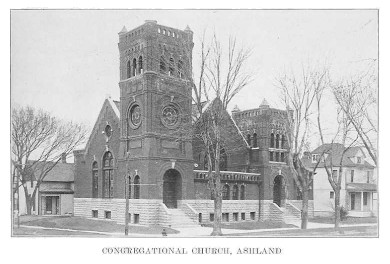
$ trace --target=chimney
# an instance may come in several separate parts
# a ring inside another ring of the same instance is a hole
[[[67,163],[66,158],[67,154],[66,153],[62,153],[61,156],[61,162],[63,163]]]

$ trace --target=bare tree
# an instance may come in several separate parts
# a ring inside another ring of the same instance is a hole
[[[210,45],[204,44],[204,37],[201,46],[201,56],[200,73],[198,85],[193,87],[193,101],[197,108],[194,137],[199,138],[203,143],[208,162],[208,173],[209,185],[214,196],[214,224],[211,236],[222,236],[221,226],[222,212],[222,190],[220,170],[221,150],[225,148],[234,148],[233,142],[228,142],[227,129],[226,125],[229,117],[227,113],[227,108],[232,99],[246,86],[251,82],[251,75],[245,72],[244,66],[250,55],[250,50],[242,47],[237,47],[236,39],[232,37],[229,38],[228,45],[226,52],[223,48],[215,33]],[[208,108],[204,110],[204,103],[205,101],[210,103]]]
[[[366,71],[359,72],[353,76],[332,84],[332,91],[338,105],[352,125],[358,135],[361,142],[364,146],[372,160],[377,166],[377,142],[376,144],[378,130],[377,115],[377,74],[374,66],[368,66]]]
[[[293,70],[290,74],[285,73],[276,80],[281,92],[281,101],[287,111],[286,120],[286,135],[288,146],[288,154],[287,163],[294,179],[302,195],[301,229],[306,229],[308,221],[309,191],[312,185],[312,178],[313,172],[304,166],[301,159],[303,151],[308,143],[308,135],[312,122],[312,116],[315,105],[313,103],[315,100],[317,92],[322,89],[326,85],[328,72],[327,68],[319,69],[313,68],[309,66],[302,66],[301,70],[299,74],[294,73]]]
[[[71,153],[78,145],[82,144],[86,136],[86,131],[82,126],[71,122],[67,123],[59,120],[48,113],[41,110],[37,110],[31,107],[17,108],[12,109],[11,124],[11,137],[12,143],[11,148],[12,156],[14,187],[14,192],[16,192],[20,186],[23,186],[26,202],[27,214],[31,214],[31,210],[39,187],[46,176],[57,164],[61,159],[62,155]],[[36,181],[35,186],[29,190],[26,183],[29,181]]]

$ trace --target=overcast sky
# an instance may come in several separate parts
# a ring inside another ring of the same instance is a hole
[[[44,109],[64,119],[85,123],[89,128],[93,126],[105,98],[109,94],[114,99],[119,99],[119,70],[118,33],[124,25],[129,30],[144,23],[144,20],[157,20],[159,24],[181,29],[188,25],[194,33],[194,54],[193,67],[197,69],[199,41],[204,30],[209,33],[215,32],[224,45],[229,35],[235,36],[239,43],[251,48],[253,52],[248,63],[250,71],[254,73],[254,81],[239,94],[231,104],[230,110],[236,103],[241,110],[258,107],[265,97],[272,107],[278,106],[278,92],[274,85],[276,77],[286,69],[295,69],[305,62],[330,63],[333,76],[343,76],[365,66],[367,62],[378,57],[377,11],[373,10],[316,10],[287,11],[269,10],[145,10],[86,10],[82,11],[56,10],[44,11],[11,11],[11,104],[30,105]],[[329,107],[332,101],[327,101]]]

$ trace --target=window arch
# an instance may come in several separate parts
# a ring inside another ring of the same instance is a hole
[[[229,200],[230,198],[230,188],[228,184],[226,184],[223,186],[222,193],[222,199],[225,200]]]
[[[245,200],[245,187],[246,186],[242,185],[240,187],[240,200]]]
[[[126,77],[129,78],[131,77],[131,66],[130,59],[127,63],[127,68]]]
[[[160,58],[160,71],[161,73],[165,73],[166,71],[165,59],[162,55]]]
[[[253,146],[255,149],[258,145],[257,144],[257,133],[254,133],[253,136]]]
[[[227,155],[225,149],[222,148],[220,152],[220,160],[219,167],[221,171],[226,171],[227,169]]]
[[[247,142],[249,146],[253,146],[251,144],[251,136],[249,133],[247,136]]]
[[[103,159],[103,197],[106,198],[112,198],[113,196],[113,182],[113,157],[110,151],[108,151],[104,154]]]
[[[274,142],[275,144],[274,140],[275,142],[274,135],[275,134],[271,133],[270,142],[270,147],[273,148],[275,147]]]
[[[236,184],[233,186],[232,195],[232,199],[234,200],[238,200],[239,196],[238,195],[239,189],[237,185]]]
[[[183,63],[180,59],[178,62],[178,72],[179,78],[183,78]]]
[[[133,59],[132,68],[132,76],[136,76],[137,72],[137,62],[135,58]]]
[[[136,175],[134,179],[134,199],[140,199],[140,179],[139,175]]]
[[[280,143],[279,145],[280,141],[279,143],[280,139],[280,136],[281,135],[277,134],[275,140],[275,147],[278,148],[279,148],[279,147]]]
[[[170,58],[169,63],[169,70],[168,72],[170,76],[174,75],[174,59],[172,58]]]
[[[92,165],[92,196],[93,198],[97,198],[98,196],[98,165],[97,161],[94,161]]]
[[[286,145],[285,147],[285,142],[286,138],[285,140],[285,135],[282,135],[281,138],[281,148],[284,149],[285,149]]]
[[[143,59],[141,55],[138,60],[138,73],[141,74],[143,73]]]

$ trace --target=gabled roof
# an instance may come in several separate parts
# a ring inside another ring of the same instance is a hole
[[[119,108],[120,102],[112,100],[110,96],[108,96],[105,100],[100,111],[97,119],[89,137],[85,148],[86,152],[88,150],[93,136],[96,132],[100,123],[103,118],[104,114],[104,109],[105,111],[106,106],[110,106],[111,109],[114,113],[114,115],[118,122],[120,121],[120,112]]]
[[[358,164],[353,162],[351,158],[355,157],[359,152],[363,153],[364,157],[365,157],[364,153],[361,149],[361,147],[351,147],[347,149],[345,146],[339,143],[331,143],[329,144],[324,144],[320,146],[311,152],[311,155],[316,154],[320,155],[324,153],[327,154],[326,161],[325,159],[326,164],[335,166],[339,166],[342,160],[343,166],[347,167],[368,168],[372,169],[376,168],[365,160],[363,164]],[[312,163],[309,156],[309,160],[304,162],[306,166],[313,167],[317,164],[316,163]],[[320,162],[318,167],[324,167],[324,162]],[[344,150],[346,152],[343,154]]]
[[[43,182],[73,182],[74,180],[74,164],[72,163],[63,163],[59,162],[47,173],[48,174],[44,177]],[[36,166],[36,171],[41,172],[39,171],[44,169],[43,166],[45,165],[49,167],[55,164],[51,161],[43,162],[38,161],[35,166]],[[30,176],[31,176],[34,181],[40,176],[38,175],[34,175],[33,171]],[[35,161],[30,161],[33,162]]]

